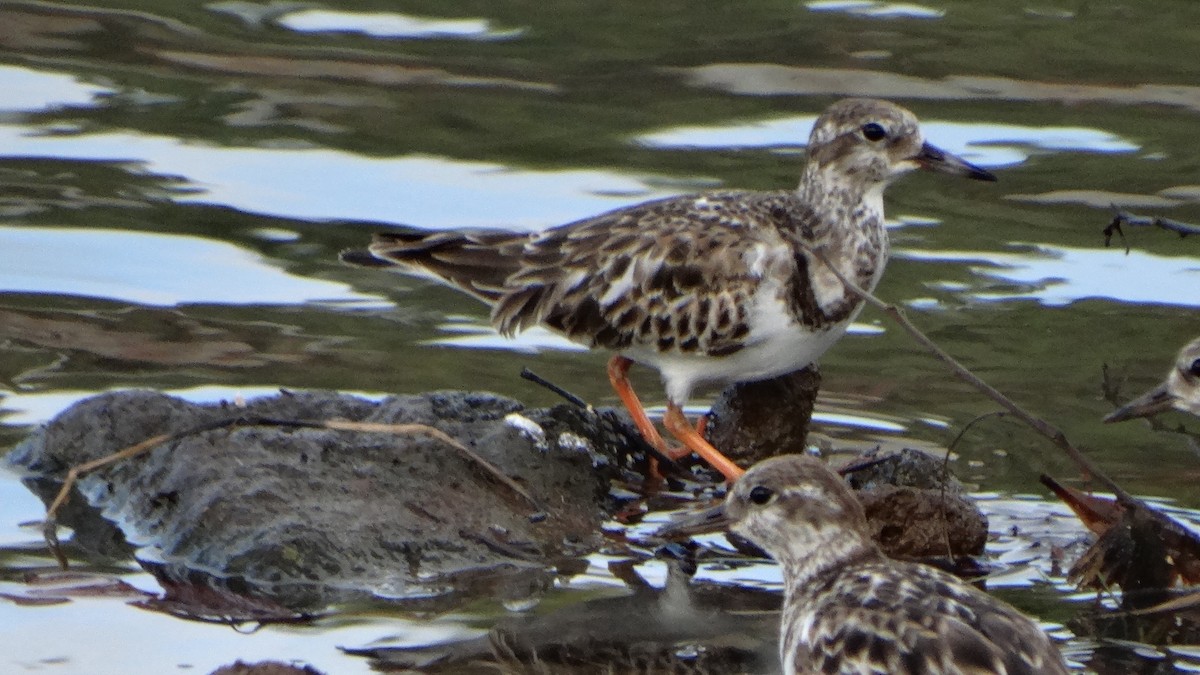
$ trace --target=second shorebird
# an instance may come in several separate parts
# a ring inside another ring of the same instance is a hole
[[[1164,381],[1157,386],[1114,411],[1104,418],[1105,422],[1118,422],[1140,417],[1148,417],[1174,408],[1200,417],[1200,337],[1187,345],[1180,351],[1172,368]]]
[[[1016,609],[946,573],[926,565],[889,560],[871,538],[863,508],[842,479],[814,457],[788,454],[753,465],[733,486],[722,505],[667,525],[659,534],[694,534],[728,528],[766,550],[782,568],[784,596],[780,630],[780,658],[785,675],[804,673],[921,675],[1065,675],[1068,671],[1062,657],[1045,633]]]
[[[796,190],[769,192],[723,191],[650,201],[536,233],[489,230],[377,234],[366,251],[346,251],[342,260],[367,266],[399,266],[402,271],[427,272],[491,305],[491,323],[505,336],[541,324],[585,346],[617,352],[609,363],[609,379],[647,441],[674,458],[693,450],[731,481],[743,471],[713,447],[688,422],[682,410],[696,387],[768,379],[804,368],[818,359],[845,331],[863,304],[813,252],[863,289],[874,289],[889,257],[882,196],[887,184],[917,167],[982,180],[995,180],[993,175],[925,142],[914,114],[896,105],[874,99],[846,99],[833,104],[816,120],[808,143],[808,160]],[[634,361],[659,370],[669,399],[663,425],[686,446],[679,451],[668,449],[630,385],[626,372]]]

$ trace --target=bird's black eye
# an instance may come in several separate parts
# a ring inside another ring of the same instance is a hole
[[[769,488],[760,485],[752,488],[748,495],[751,502],[758,505],[763,505],[769,502],[775,496],[775,492]]]
[[[1188,369],[1189,373],[1194,376],[1200,377],[1200,358],[1193,361]]]
[[[861,127],[861,131],[864,137],[868,140],[874,142],[884,139],[888,134],[882,125],[873,122],[864,125]]]

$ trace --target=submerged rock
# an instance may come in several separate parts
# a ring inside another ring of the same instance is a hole
[[[740,466],[746,468],[759,461],[782,454],[797,454],[805,451],[809,426],[821,379],[817,366],[810,366],[805,369],[767,380],[741,383],[726,388],[714,402],[708,417],[706,439]]]
[[[145,452],[85,474],[60,521],[76,529],[73,543],[90,554],[127,556],[130,551],[170,590],[162,610],[192,617],[286,615],[272,607],[242,607],[226,593],[205,593],[205,586],[217,586],[300,610],[366,595],[436,607],[478,596],[498,598],[516,606],[539,596],[556,578],[587,567],[583,558],[606,543],[600,526],[619,510],[611,485],[645,445],[616,415],[570,404],[530,410],[517,401],[488,393],[436,392],[373,401],[331,392],[286,392],[241,404],[197,404],[149,390],[102,394],[77,403],[23,441],[7,459],[30,474],[26,482],[49,502],[68,469],[164,434],[173,437]],[[915,557],[945,554],[948,539],[954,554],[978,553],[986,536],[986,521],[936,459],[902,452],[850,473],[851,483],[886,483],[859,492],[881,544],[892,555]],[[337,429],[319,426],[332,420],[381,425],[410,425],[399,432]],[[917,487],[896,479],[906,475],[919,478]]]
[[[398,598],[435,596],[483,584],[506,596],[536,593],[559,570],[601,545],[600,525],[609,513],[609,486],[627,438],[606,417],[572,406],[527,410],[517,401],[486,393],[438,392],[373,401],[335,393],[283,393],[238,407],[227,404],[200,405],[151,391],[127,391],[99,395],[76,404],[22,442],[8,457],[12,464],[38,474],[61,477],[68,468],[151,438],[238,418],[253,422],[196,432],[83,476],[78,488],[160,570],[175,570],[182,579],[199,572],[277,597],[292,606],[327,602],[347,595],[368,594]],[[345,420],[371,423],[429,425],[449,435],[517,482],[526,497],[450,444],[424,433],[373,433],[263,424],[263,420]]]
[[[886,454],[869,452],[851,461],[842,471],[864,508],[872,536],[889,556],[914,559],[979,555],[984,551],[988,532],[987,518],[967,496],[961,483],[949,472],[945,460],[916,449],[905,449]]]
[[[324,675],[312,666],[301,666],[275,661],[265,661],[254,663],[247,663],[239,660],[232,664],[223,666],[213,671],[208,675]]]

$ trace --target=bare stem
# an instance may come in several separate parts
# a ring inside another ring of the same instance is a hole
[[[958,377],[978,390],[1056,445],[1090,478],[1101,484],[1123,502],[1130,503],[1139,501],[1108,477],[1068,440],[1063,432],[1049,423],[1022,408],[1002,393],[971,372],[938,346],[912,323],[900,308],[882,301],[844,276],[821,252],[810,248],[808,252],[833,272],[845,286],[871,305],[879,309],[894,320],[921,345],[949,368]]]
[[[1177,233],[1181,238],[1191,235],[1200,235],[1200,226],[1166,218],[1136,215],[1119,209],[1116,205],[1112,205],[1114,215],[1113,219],[1103,231],[1105,238],[1105,246],[1109,246],[1114,233],[1124,239],[1123,225],[1138,227],[1155,227]],[[1128,245],[1125,253],[1129,252]]]

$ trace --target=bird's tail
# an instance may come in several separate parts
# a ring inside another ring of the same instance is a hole
[[[482,230],[449,232],[399,232],[377,233],[367,249],[344,250],[340,255],[342,262],[365,267],[400,267],[402,271],[428,275],[471,294],[489,304],[495,303],[503,293],[506,279],[519,269],[521,251],[530,235],[507,231]]]

